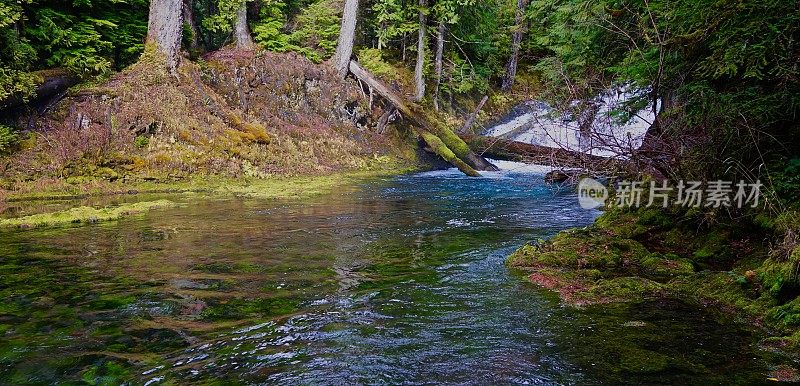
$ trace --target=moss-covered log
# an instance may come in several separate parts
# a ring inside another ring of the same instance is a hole
[[[429,119],[420,106],[407,100],[399,95],[361,66],[355,61],[350,61],[350,71],[357,78],[369,86],[375,92],[384,98],[392,105],[399,110],[403,117],[409,121],[415,130],[425,141],[431,149],[447,161],[469,176],[479,176],[478,170],[499,170],[481,156],[473,152],[468,145],[451,130],[435,122],[435,120]]]

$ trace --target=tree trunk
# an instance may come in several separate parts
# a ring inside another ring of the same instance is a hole
[[[471,128],[474,124],[476,120],[478,115],[490,97],[486,94],[481,100],[475,110],[468,118],[465,122],[460,131],[460,133],[467,133]]]
[[[503,138],[479,136],[463,134],[459,135],[470,147],[474,151],[496,159],[545,165],[578,168],[601,172],[632,171],[635,167],[630,161],[599,156],[563,149],[512,141]]]
[[[360,66],[357,62],[351,60],[350,69],[354,76],[371,87],[377,93],[384,98],[400,112],[402,117],[410,122],[415,130],[435,152],[469,176],[479,176],[477,170],[497,171],[498,168],[470,150],[469,146],[451,130],[428,119],[421,107],[413,103],[409,103],[401,96]]]
[[[243,1],[241,5],[237,11],[234,29],[235,39],[237,48],[246,49],[252,49],[254,45],[250,32],[247,19],[247,2]]]
[[[506,91],[510,91],[513,86],[516,77],[519,55],[520,48],[525,28],[525,10],[528,0],[517,0],[517,9],[516,14],[515,29],[512,36],[512,53],[506,68],[506,73],[502,83],[501,90]]]
[[[347,76],[349,67],[350,60],[352,56],[355,39],[355,34],[357,22],[359,0],[345,0],[341,25],[341,28],[336,51],[334,58],[335,63],[339,76],[343,79]]]
[[[443,70],[444,37],[446,30],[446,24],[440,20],[437,33],[437,44],[435,60],[435,65],[436,81],[433,99],[433,104],[436,111],[439,111],[439,91],[441,83]]]
[[[170,72],[174,73],[178,65],[183,27],[183,0],[152,0],[150,5],[147,40],[148,44],[153,44],[158,52],[162,54],[166,57],[166,63]]]
[[[419,4],[420,8],[419,13],[419,24],[417,48],[417,59],[415,69],[415,101],[423,101],[425,94],[424,65],[425,55],[425,39],[427,18],[423,8],[427,6],[427,0],[419,0]]]

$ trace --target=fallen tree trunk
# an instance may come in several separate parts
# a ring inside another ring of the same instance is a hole
[[[409,121],[414,129],[436,153],[469,176],[479,176],[478,170],[483,171],[494,171],[499,169],[481,156],[473,152],[463,140],[451,130],[437,124],[426,116],[422,108],[399,95],[355,61],[351,61],[349,67],[351,73],[358,79],[369,86],[372,90],[385,99],[399,111],[403,117]]]
[[[59,101],[67,94],[69,88],[79,83],[80,77],[76,76],[65,69],[59,68],[47,70],[35,72],[42,79],[37,86],[33,97],[27,101],[18,96],[12,96],[4,101],[0,101],[0,113],[10,116],[15,116],[22,112],[20,108],[26,105],[34,109],[39,113],[44,113],[45,110]]]
[[[461,138],[475,151],[494,159],[575,168],[597,171],[612,171],[629,170],[631,165],[628,161],[583,153],[560,148],[549,147],[513,141],[496,137],[488,137],[462,134]]]

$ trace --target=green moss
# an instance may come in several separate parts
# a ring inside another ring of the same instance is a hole
[[[122,365],[112,361],[108,361],[101,365],[96,365],[91,367],[82,374],[82,380],[89,385],[114,385],[123,384],[128,379],[130,379],[130,375],[127,369]]]
[[[150,141],[148,137],[143,135],[138,135],[134,140],[134,146],[139,149],[143,149],[147,147],[148,146]]]
[[[669,357],[654,351],[631,347],[626,347],[619,352],[620,358],[619,366],[622,371],[639,374],[646,373],[655,373],[663,371],[667,369],[669,364]]]
[[[600,279],[584,293],[578,296],[583,299],[588,303],[602,303],[610,301],[640,301],[647,297],[655,294],[663,288],[661,284],[645,278],[637,277],[618,277],[609,279]]]
[[[639,261],[650,254],[638,241],[618,237],[604,233],[590,230],[575,230],[558,234],[550,241],[534,246],[525,246],[510,256],[509,265],[519,267],[535,265],[585,269],[596,268],[611,270],[627,270],[638,265]]]
[[[642,268],[646,274],[657,277],[669,277],[677,275],[684,275],[694,273],[694,267],[691,261],[673,254],[661,255],[662,254],[653,253],[641,260],[641,264]]]
[[[118,309],[131,304],[135,302],[136,298],[131,295],[123,295],[105,294],[100,296],[96,299],[91,301],[88,307],[93,310],[109,310]]]
[[[444,142],[442,138],[428,132],[423,131],[419,133],[423,139],[434,152],[466,174],[473,177],[480,176],[480,174],[467,164]]]
[[[375,157],[365,167],[365,171],[339,172],[326,175],[281,177],[269,176],[262,178],[229,178],[209,176],[199,176],[187,179],[178,179],[153,177],[146,180],[120,181],[100,181],[87,177],[80,177],[80,181],[55,180],[42,187],[40,183],[19,184],[14,191],[0,191],[0,196],[9,201],[58,200],[126,194],[171,193],[183,193],[194,192],[212,195],[228,196],[235,195],[262,198],[304,198],[331,192],[337,187],[357,184],[363,181],[385,176],[406,173],[414,169],[391,158],[383,157]]]
[[[712,263],[714,259],[718,261],[728,259],[731,257],[731,253],[729,243],[729,234],[724,231],[713,231],[713,232],[706,234],[699,249],[693,253],[693,260],[700,263]]]
[[[787,303],[769,310],[766,316],[773,321],[781,325],[788,327],[795,327],[800,326],[800,298],[795,298]]]
[[[268,317],[286,315],[296,311],[299,306],[296,300],[285,298],[260,298],[256,299],[233,299],[209,305],[202,313],[201,316],[204,320],[214,321],[225,320],[237,320],[255,316]]]
[[[0,219],[0,226],[11,227],[20,227],[29,228],[47,226],[54,226],[75,223],[92,223],[102,221],[115,220],[127,216],[146,212],[153,209],[170,207],[175,206],[174,202],[167,200],[159,200],[158,201],[131,203],[109,208],[95,208],[83,206],[53,213],[45,213],[32,215],[19,218]]]
[[[383,55],[383,51],[371,48],[360,49],[357,55],[359,63],[366,69],[379,78],[387,82],[399,80],[400,77],[396,68],[384,60]]]
[[[623,238],[631,238],[639,236],[647,232],[649,228],[640,222],[636,212],[631,211],[611,210],[603,213],[596,221],[594,225],[598,228],[606,231]]]

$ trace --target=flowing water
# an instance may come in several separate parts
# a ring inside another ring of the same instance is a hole
[[[576,384],[666,382],[693,383],[762,382],[768,367],[762,353],[753,350],[748,329],[675,301],[576,308],[562,306],[555,295],[526,282],[524,274],[504,267],[505,257],[525,242],[554,235],[557,231],[589,224],[600,213],[579,209],[575,193],[546,186],[540,173],[506,171],[472,180],[451,171],[440,171],[372,181],[309,200],[204,199],[191,196],[171,196],[182,205],[112,222],[43,230],[0,231],[0,384],[83,382],[91,384],[198,384],[217,383],[278,384]]]

